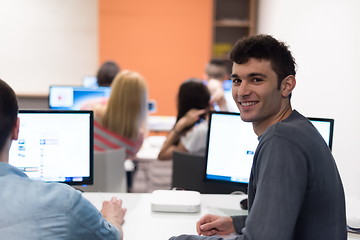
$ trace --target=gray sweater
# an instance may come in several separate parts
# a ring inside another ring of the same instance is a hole
[[[259,143],[254,157],[248,192],[249,208],[249,216],[233,216],[234,227],[239,235],[230,239],[273,240],[343,240],[347,239],[345,204],[343,186],[333,157],[327,145],[317,130],[307,119],[294,110],[288,118],[269,127],[259,139]],[[203,237],[187,235],[182,235],[171,240],[220,239],[220,237]]]

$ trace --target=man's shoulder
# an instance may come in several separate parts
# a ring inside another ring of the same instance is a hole
[[[314,127],[313,126],[308,119],[299,113],[295,110],[294,110],[290,116],[284,120],[277,123],[269,127],[265,132],[262,138],[265,139],[275,136],[283,138],[287,138],[291,139],[296,138],[301,138],[301,136],[305,136],[309,134],[306,133],[310,131],[310,132],[314,131]]]
[[[78,202],[82,197],[81,192],[66,184],[60,183],[48,183],[38,180],[32,180],[28,178],[20,178],[16,180],[16,187],[22,190],[26,197],[28,202],[34,201],[41,206],[48,207],[55,210],[56,208],[63,209],[68,209]]]
[[[44,201],[52,202],[52,204],[56,204],[60,205],[60,206],[64,204],[69,206],[69,207],[80,200],[82,196],[81,192],[66,184],[60,183],[49,183],[33,181],[37,183],[33,183],[33,184],[37,184],[38,192],[41,193],[46,193],[44,197]]]

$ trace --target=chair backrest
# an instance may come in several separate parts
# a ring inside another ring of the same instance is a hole
[[[190,153],[174,151],[173,155],[172,178],[172,188],[178,188],[186,190],[191,190],[198,191],[204,194],[229,194],[235,192],[242,192],[246,193],[247,189],[242,186],[236,185],[231,185],[224,183],[205,181],[204,180],[206,161],[206,156],[195,155]]]
[[[205,156],[196,155],[184,152],[180,152],[174,151],[173,155],[172,178],[172,188],[177,188],[187,190],[191,190],[198,191],[204,194],[205,186],[203,180],[204,173],[205,167]]]
[[[94,151],[94,184],[92,185],[77,187],[76,188],[81,190],[85,192],[127,192],[127,186],[126,173],[124,167],[124,163],[126,155],[125,148],[120,149],[113,149],[100,152],[101,151]]]

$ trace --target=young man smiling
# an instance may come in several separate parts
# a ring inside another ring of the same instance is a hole
[[[308,120],[291,107],[290,99],[292,91],[296,86],[295,69],[295,62],[287,46],[283,43],[268,35],[258,35],[243,39],[236,43],[231,52],[230,57],[234,64],[231,78],[233,82],[233,97],[239,109],[242,120],[248,122],[252,122],[254,131],[260,139],[253,161],[248,191],[249,211],[247,216],[240,216],[226,217],[207,214],[197,222],[197,232],[203,237],[183,235],[173,239],[181,240],[186,239],[209,239],[213,240],[222,238],[212,235],[237,234],[231,239],[274,240],[326,240],[330,239],[343,240],[347,239],[345,205],[343,186],[333,157],[328,147],[320,134]]]

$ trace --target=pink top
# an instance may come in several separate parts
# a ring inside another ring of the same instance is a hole
[[[132,140],[129,139],[119,135],[107,129],[101,125],[96,121],[94,121],[94,150],[97,151],[104,151],[108,149],[116,149],[125,148],[126,150],[126,154],[127,158],[130,158],[135,156],[135,155],[139,150],[143,142],[143,136],[140,136],[136,141]]]

